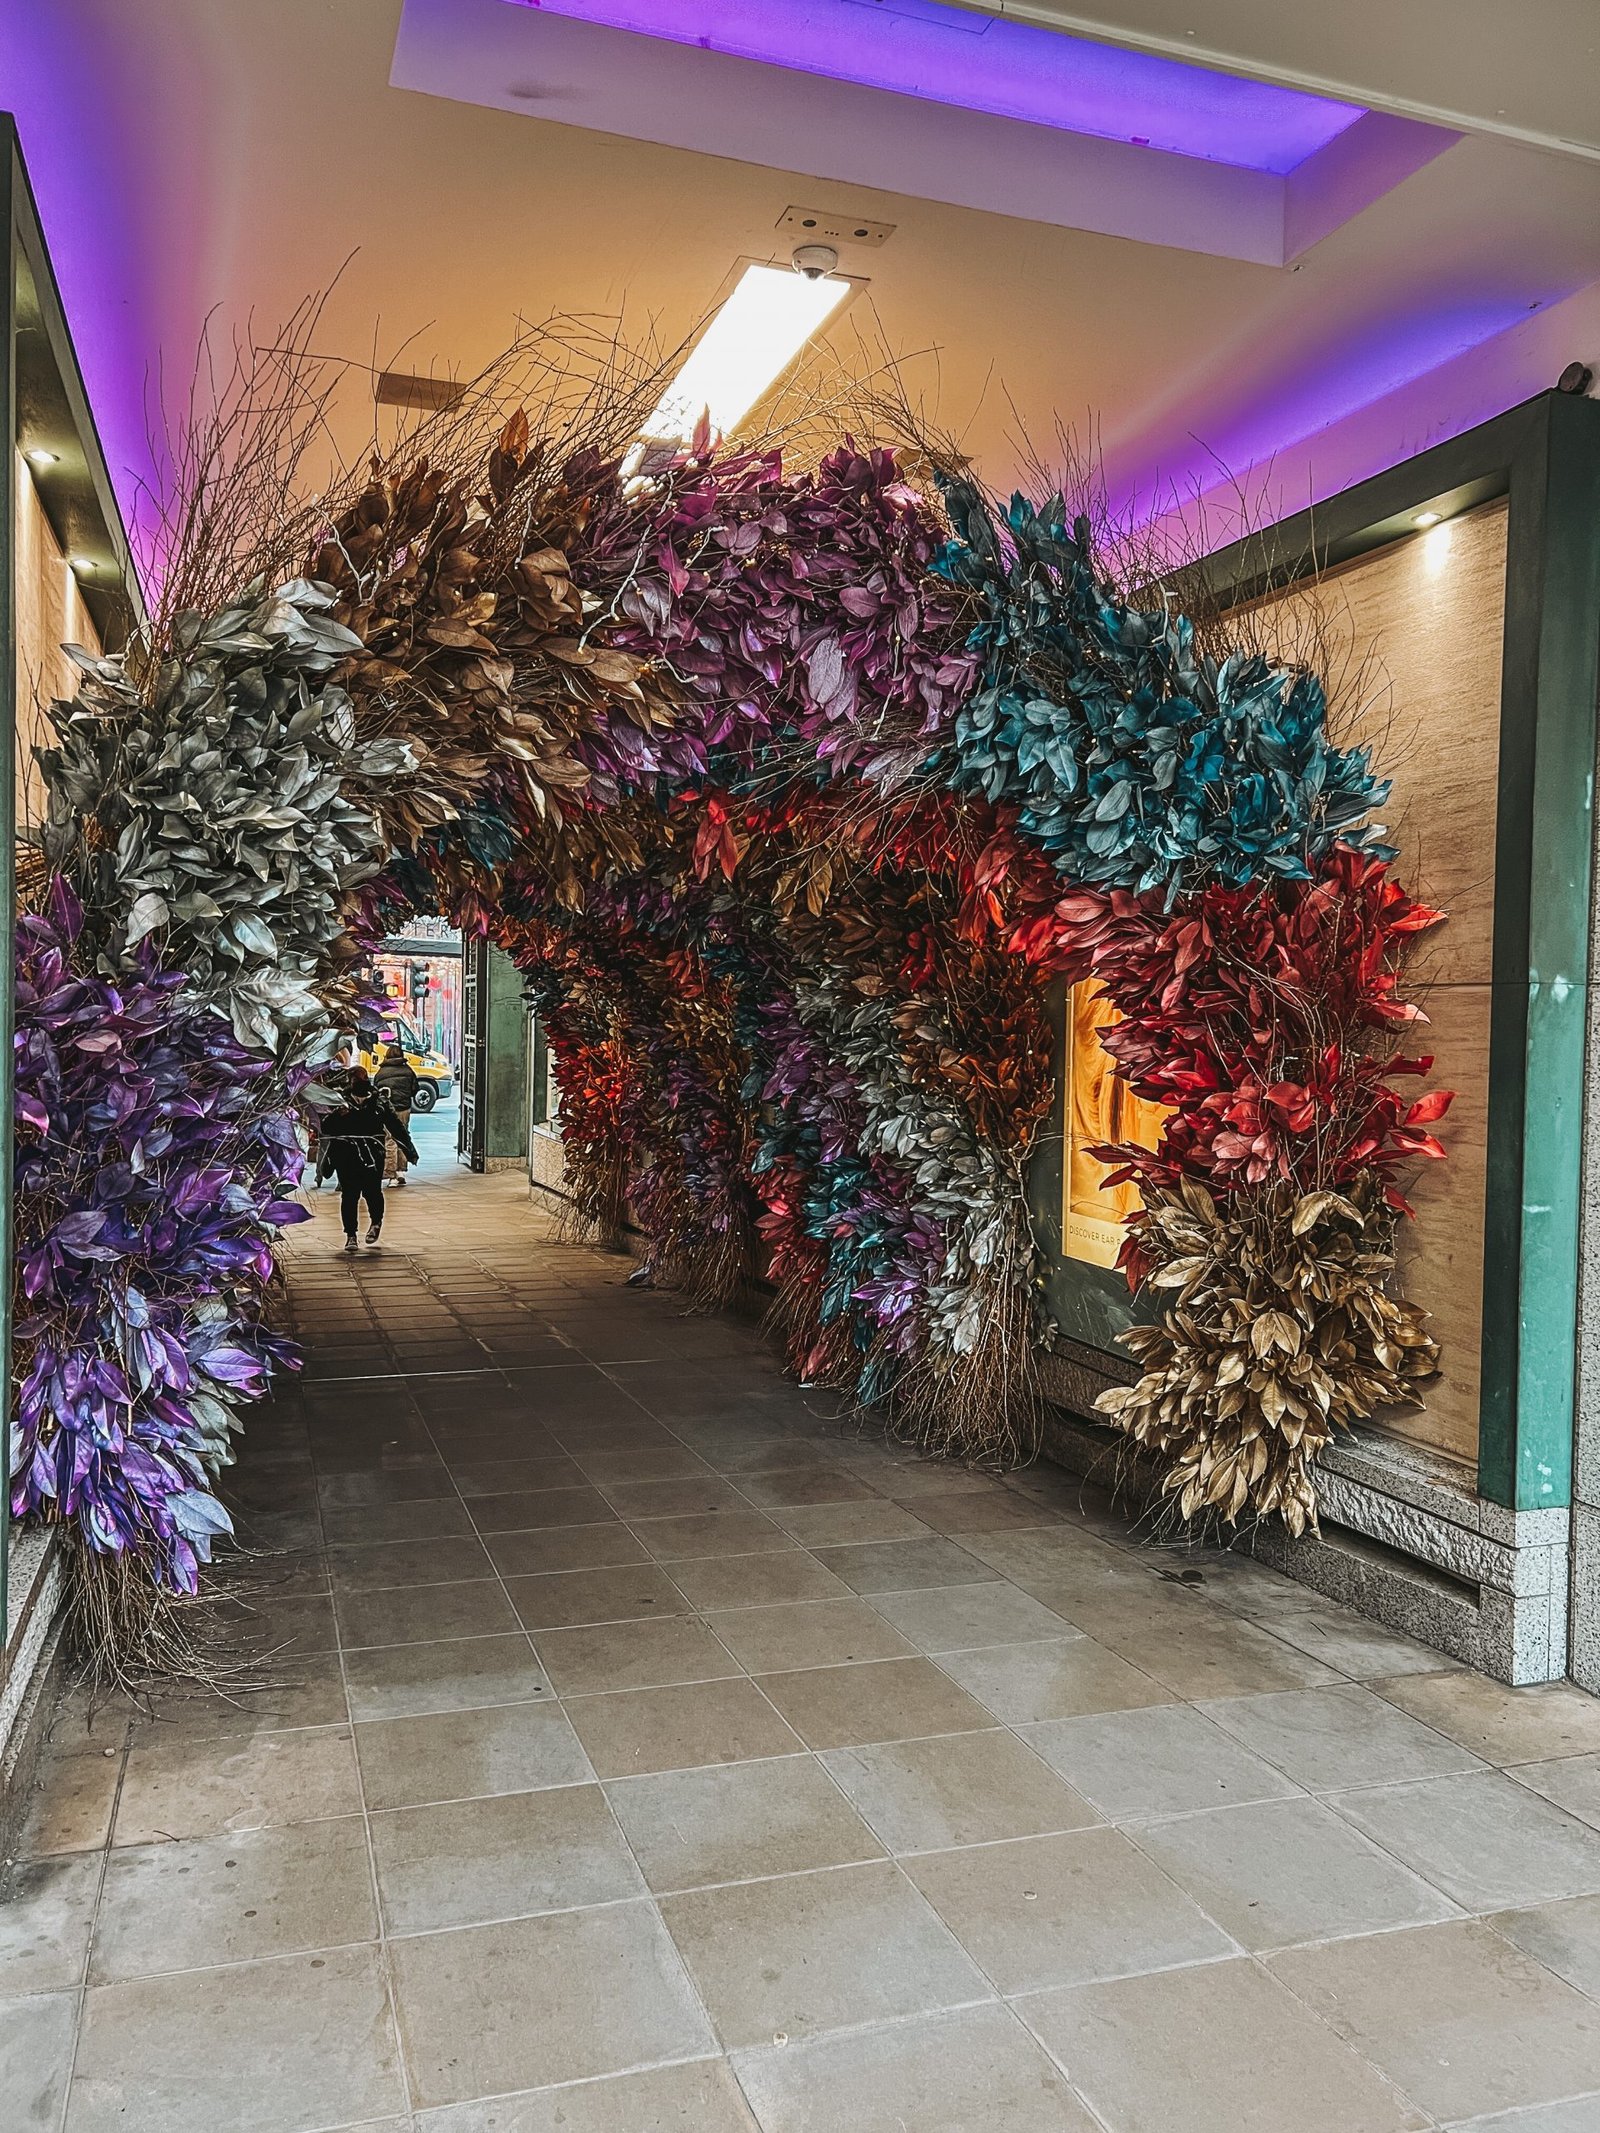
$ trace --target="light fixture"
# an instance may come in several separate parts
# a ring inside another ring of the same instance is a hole
[[[1425,511],[1415,515],[1412,524],[1419,529],[1427,529],[1440,523],[1443,515],[1436,511]]]
[[[81,575],[92,574],[98,567],[95,559],[91,557],[82,555],[75,555],[70,560],[70,565],[73,571]]]
[[[53,451],[40,447],[34,447],[25,449],[24,456],[30,465],[37,470],[58,463],[60,455]]]
[[[647,439],[687,442],[704,414],[715,434],[728,436],[786,370],[850,292],[850,281],[828,276],[810,278],[786,268],[755,264],[747,267],[735,287],[714,316],[642,429]]]

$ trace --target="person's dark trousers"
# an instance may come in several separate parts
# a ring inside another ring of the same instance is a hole
[[[384,1216],[384,1202],[381,1167],[341,1175],[341,1210],[344,1232],[348,1236],[355,1236],[358,1227],[360,1204],[364,1197],[372,1224],[381,1226]]]

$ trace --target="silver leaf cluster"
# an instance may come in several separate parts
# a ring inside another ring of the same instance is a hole
[[[180,616],[158,668],[139,637],[112,658],[73,652],[85,677],[77,698],[51,708],[58,745],[38,752],[50,804],[42,838],[46,859],[77,885],[107,975],[126,967],[141,941],[154,936],[168,965],[186,971],[192,991],[229,1020],[241,1042],[287,1059],[313,1055],[324,1033],[325,1011],[317,992],[341,929],[340,899],[381,865],[384,841],[369,797],[380,784],[413,766],[410,747],[395,741],[359,743],[349,697],[330,676],[362,643],[331,617],[332,595],[318,584],[296,579],[271,591],[260,585],[217,614]]]

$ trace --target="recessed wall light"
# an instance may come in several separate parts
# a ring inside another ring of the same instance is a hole
[[[60,454],[41,447],[25,448],[24,456],[30,465],[37,469],[58,463]]]
[[[730,435],[850,293],[850,282],[824,274],[812,279],[786,268],[751,264],[713,318],[642,429],[646,438],[663,441],[689,441],[703,413],[717,435]]]
[[[96,560],[92,557],[77,555],[70,559],[72,569],[79,574],[92,574],[98,567]]]
[[[1413,525],[1419,529],[1426,529],[1441,523],[1442,514],[1435,511],[1425,511],[1416,515],[1413,520]]]

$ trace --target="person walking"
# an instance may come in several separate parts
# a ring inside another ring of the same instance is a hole
[[[356,1253],[360,1205],[364,1199],[370,1218],[365,1240],[370,1247],[379,1244],[385,1209],[382,1189],[385,1143],[392,1138],[414,1162],[418,1156],[414,1145],[393,1111],[378,1099],[365,1068],[353,1066],[346,1075],[344,1104],[322,1119],[318,1139],[317,1175],[319,1180],[330,1170],[336,1173],[341,1189],[341,1207],[346,1253]]]
[[[380,1102],[386,1103],[407,1135],[418,1079],[407,1058],[403,1042],[397,1037],[389,1043],[372,1082]],[[405,1184],[405,1158],[397,1140],[386,1140],[383,1184],[401,1186]]]

